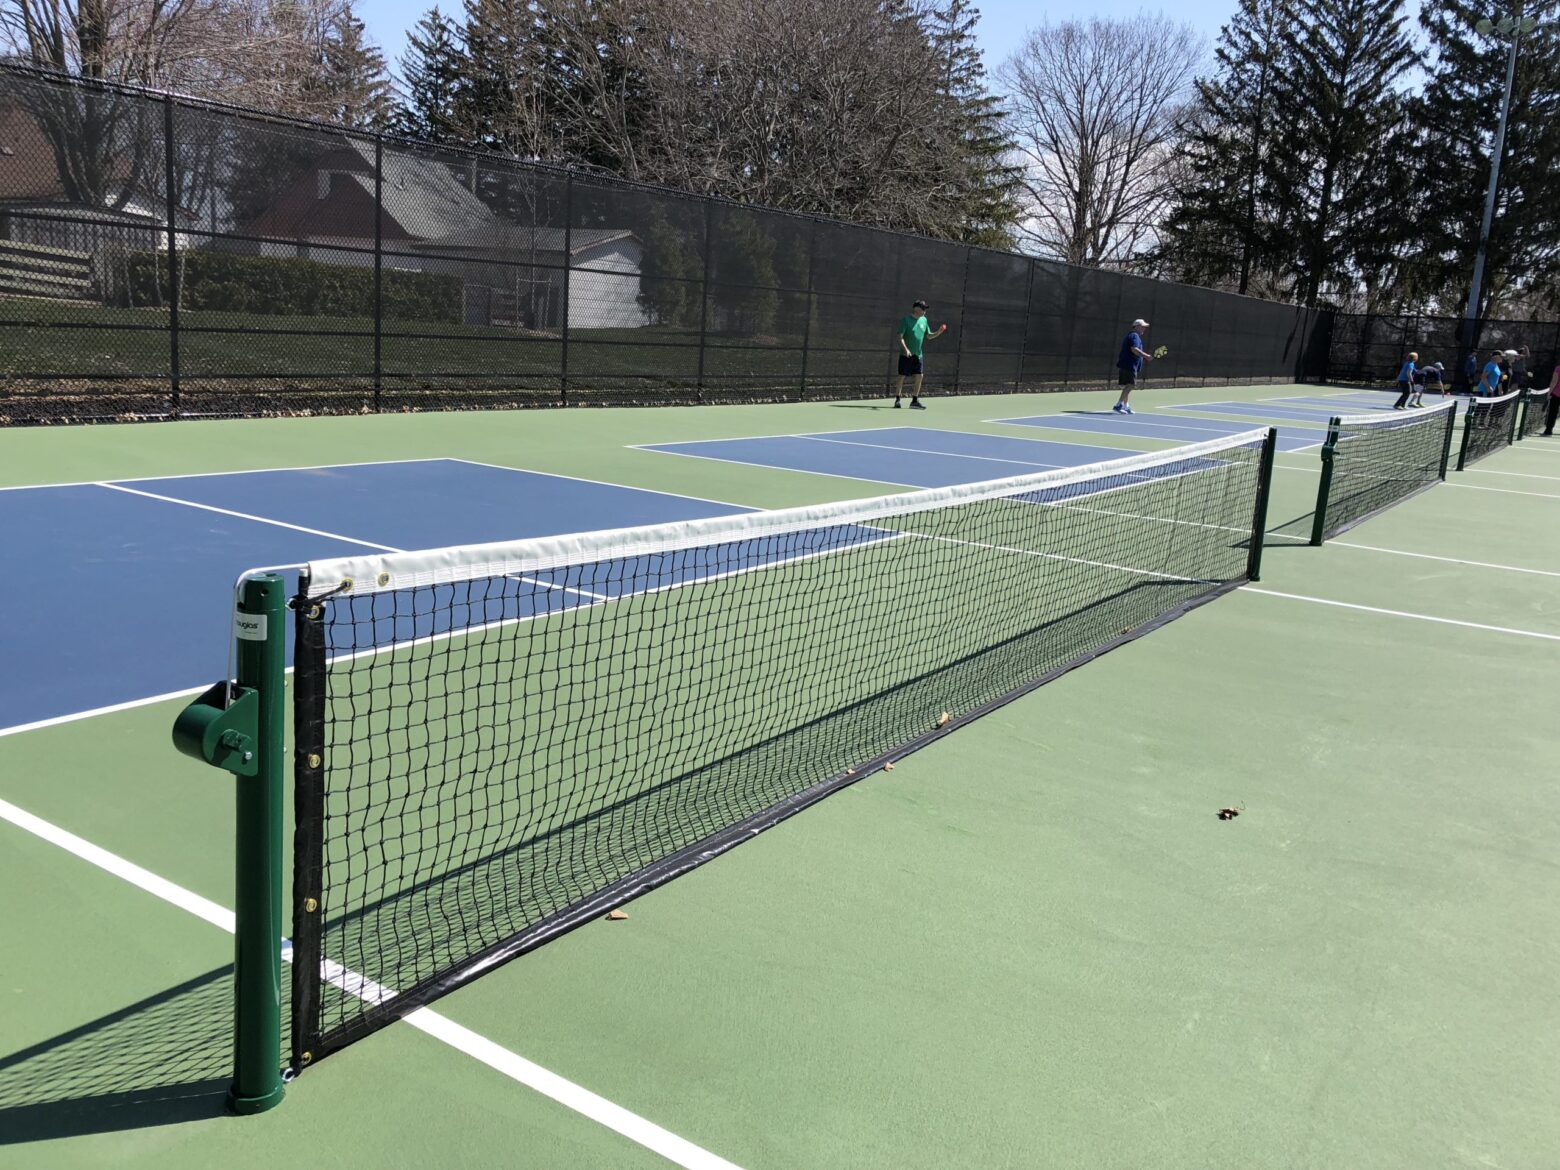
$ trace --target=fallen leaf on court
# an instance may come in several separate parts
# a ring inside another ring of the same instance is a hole
[[[1240,815],[1243,810],[1243,807],[1226,807],[1220,809],[1217,814],[1219,820],[1231,820]]]
[[[945,710],[940,716],[937,723],[937,727],[942,727],[948,724],[951,720],[951,715]]]
[[[889,771],[893,770],[895,766],[893,762],[888,762],[883,765],[883,771]]]
[[[626,920],[630,917],[625,911],[615,909],[608,912],[606,916],[607,920],[612,921],[619,921]]]

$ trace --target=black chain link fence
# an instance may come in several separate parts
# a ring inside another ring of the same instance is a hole
[[[936,394],[1111,385],[1119,342],[1134,317],[1153,322],[1149,344],[1170,350],[1148,369],[1154,385],[1284,382],[1325,371],[1327,348],[1312,341],[1328,315],[1281,304],[693,196],[601,177],[5,66],[0,82],[0,422],[13,423],[635,403],[782,401],[879,393],[892,383],[896,322],[918,298],[951,332],[928,348],[927,389]]]
[[[1560,323],[1490,319],[1478,321],[1470,331],[1461,318],[1438,316],[1335,313],[1330,326],[1326,380],[1336,383],[1385,387],[1393,384],[1409,352],[1417,352],[1421,366],[1439,361],[1445,368],[1449,385],[1465,389],[1470,381],[1466,364],[1470,353],[1475,356],[1474,383],[1490,350],[1529,351],[1524,358],[1524,381],[1530,385],[1547,385],[1560,354]]]

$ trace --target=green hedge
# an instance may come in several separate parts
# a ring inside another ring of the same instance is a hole
[[[371,317],[374,312],[374,274],[371,267],[351,267],[301,259],[266,257],[194,249],[182,254],[180,306],[185,309],[273,315]],[[382,271],[385,317],[460,324],[463,320],[462,281],[458,276],[410,272],[387,268]],[[168,274],[166,253],[140,252],[130,254],[116,272],[114,303],[122,307],[153,307],[165,304]]]

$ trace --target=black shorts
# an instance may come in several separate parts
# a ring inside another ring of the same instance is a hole
[[[1118,368],[1118,385],[1124,387],[1131,387],[1136,385],[1138,380],[1138,371],[1128,368]]]
[[[923,374],[924,368],[923,357],[901,354],[898,360],[898,375],[903,376],[911,376]]]

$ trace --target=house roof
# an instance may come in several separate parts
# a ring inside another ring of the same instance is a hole
[[[495,213],[452,174],[448,167],[438,161],[396,151],[383,153],[382,193],[384,212],[407,236],[420,240],[440,238],[459,230],[480,229],[481,225],[499,223]],[[375,185],[373,176],[374,152],[372,143],[351,139],[349,145],[367,167],[363,173],[352,172],[350,177],[372,197]]]
[[[610,242],[634,237],[629,229],[574,228],[571,233],[560,227],[531,227],[496,221],[490,224],[466,227],[443,236],[419,241],[423,245],[440,248],[496,248],[511,252],[545,252],[562,253],[567,242],[572,256]]]
[[[54,148],[35,115],[17,100],[0,100],[0,201],[15,210],[55,211],[68,208],[74,217],[106,222],[136,222],[159,218],[164,205],[160,180],[152,173],[133,177],[131,160],[121,153],[111,158],[107,169],[118,189],[99,206],[68,200]],[[176,217],[190,218],[190,214],[185,208],[175,208]],[[124,203],[122,207],[107,206],[111,203]]]

